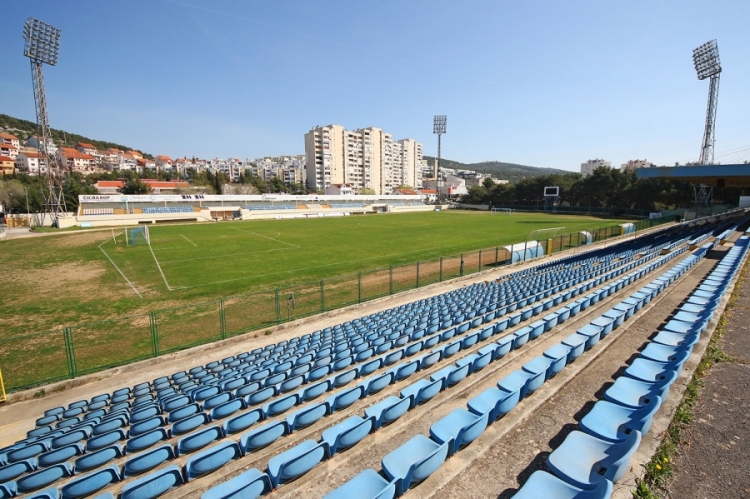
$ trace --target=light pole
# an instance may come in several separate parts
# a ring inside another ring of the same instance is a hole
[[[437,159],[434,171],[434,177],[436,182],[436,186],[438,203],[440,204],[442,197],[440,189],[439,165],[441,157],[441,137],[446,131],[447,115],[435,115],[434,118],[433,129],[433,133],[438,135],[438,142]]]
[[[30,227],[31,226],[30,219],[29,202],[28,197],[28,190],[26,186],[24,186],[25,195],[26,199],[26,204],[27,224],[28,222]]]

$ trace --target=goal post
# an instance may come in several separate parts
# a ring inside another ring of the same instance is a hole
[[[492,213],[499,213],[503,214],[512,215],[513,213],[513,209],[509,208],[502,208],[494,207],[490,209]]]
[[[128,230],[127,235],[127,243],[129,246],[144,245],[150,245],[150,238],[148,228],[147,226],[141,226]]]

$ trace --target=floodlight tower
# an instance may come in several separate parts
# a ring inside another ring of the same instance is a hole
[[[714,156],[715,130],[715,124],[718,98],[720,74],[722,70],[719,57],[717,41],[715,39],[701,45],[693,51],[693,59],[699,81],[710,77],[709,97],[708,102],[706,120],[699,162],[702,165],[708,165],[713,164]]]
[[[43,71],[43,63],[52,66],[57,65],[61,30],[30,16],[25,22],[23,35],[25,40],[24,55],[30,59],[37,127],[38,148],[40,159],[44,159],[46,167],[45,177],[47,190],[45,203],[41,216],[41,225],[46,215],[50,216],[55,227],[58,223],[58,219],[66,214],[66,208],[62,190],[63,172],[58,165],[55,156],[48,147],[52,139],[48,116]],[[40,160],[40,174],[42,173]]]
[[[436,183],[437,197],[439,201],[441,199],[439,171],[439,165],[441,157],[441,136],[446,133],[447,115],[435,115],[434,118],[433,129],[433,133],[438,135],[438,141],[437,160],[434,169],[434,176]]]

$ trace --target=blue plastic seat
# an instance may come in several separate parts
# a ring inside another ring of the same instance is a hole
[[[330,452],[328,448],[328,444],[324,442],[319,443],[313,440],[307,440],[294,447],[270,459],[268,463],[268,474],[273,486],[276,487],[280,484],[290,481],[306,473],[322,461],[330,458]]]
[[[242,450],[237,442],[229,441],[216,445],[198,453],[188,459],[185,465],[185,476],[187,481],[189,481],[210,473],[220,468],[232,460],[237,459],[243,456]]]
[[[541,498],[570,499],[607,499],[611,496],[613,489],[613,484],[608,480],[601,480],[594,490],[587,490],[576,487],[557,477],[551,474],[541,470],[536,470],[529,478],[526,482],[513,497],[515,499],[537,499]]]
[[[553,376],[561,371],[567,364],[569,356],[571,351],[571,347],[564,344],[558,344],[544,351],[543,355],[553,361],[550,363],[549,370],[550,376]]]
[[[365,411],[365,416],[369,418],[373,417],[375,421],[375,429],[379,428],[396,420],[409,410],[413,402],[413,397],[409,396],[402,398],[394,396],[390,396],[385,399],[369,407]]]
[[[553,374],[550,369],[554,362],[554,360],[546,356],[542,355],[534,358],[522,366],[523,371],[532,375],[541,375],[543,381],[548,380]]]
[[[332,380],[333,388],[338,388],[344,386],[352,381],[357,378],[358,374],[358,369],[354,368],[342,372],[336,375]]]
[[[585,349],[586,343],[589,339],[585,336],[581,335],[577,333],[574,333],[563,340],[561,344],[566,346],[570,348],[567,363],[570,363],[582,355]]]
[[[627,470],[632,454],[636,451],[641,439],[641,432],[633,431],[625,441],[616,443],[609,442],[579,431],[572,431],[565,439],[562,444],[548,456],[548,465],[551,471],[560,478],[577,487],[584,489],[595,489],[602,480],[609,480],[615,484]]]
[[[0,483],[7,482],[23,474],[34,472],[37,468],[37,460],[32,458],[26,460],[20,461],[0,467]]]
[[[290,433],[288,423],[284,420],[280,421],[270,422],[242,435],[240,441],[242,448],[246,454],[268,446],[279,438]]]
[[[512,393],[518,391],[521,400],[534,391],[539,388],[544,381],[544,373],[531,374],[522,370],[515,370],[499,381],[497,385],[499,389]]]
[[[588,350],[596,344],[597,344],[602,336],[603,327],[590,323],[577,330],[577,334],[581,335],[586,337],[585,350]]]
[[[80,473],[86,471],[102,466],[114,460],[123,456],[123,451],[120,445],[113,445],[94,452],[85,454],[76,459],[74,469],[76,473]]]
[[[486,428],[488,424],[489,413],[479,415],[460,408],[457,408],[448,415],[434,423],[430,428],[430,434],[432,439],[442,444],[448,444],[448,456],[452,455],[461,448],[467,445],[477,438]]]
[[[664,381],[672,377],[674,373],[679,371],[681,364],[675,363],[666,363],[654,361],[638,357],[625,370],[624,375],[633,379],[650,383],[655,383]]]
[[[172,460],[176,457],[172,445],[166,444],[149,451],[129,457],[123,468],[122,475],[123,479],[149,471],[160,465],[168,460]]]
[[[261,408],[257,408],[248,410],[241,413],[226,420],[222,425],[225,435],[235,434],[245,430],[257,422],[263,419],[264,416]]]
[[[469,374],[470,365],[466,365],[461,367],[450,365],[442,369],[433,373],[429,378],[433,381],[442,380],[443,385],[443,389],[451,387],[463,380]]]
[[[391,481],[396,481],[397,495],[402,495],[412,486],[421,482],[438,469],[448,456],[448,444],[439,444],[424,435],[419,434],[382,458],[382,469]]]
[[[674,347],[687,348],[691,348],[700,340],[700,333],[692,333],[684,334],[665,331],[661,331],[652,339],[652,343],[654,343]]]
[[[119,429],[89,439],[86,444],[86,452],[90,452],[110,446],[119,441],[124,440],[127,438],[124,431]]]
[[[219,440],[224,437],[223,429],[220,426],[214,425],[187,435],[178,440],[176,447],[176,454],[179,456],[194,452],[217,440]]]
[[[270,479],[266,473],[262,473],[257,469],[253,468],[236,477],[212,488],[208,490],[202,495],[202,499],[233,499],[237,498],[250,499],[255,499],[271,491],[272,487]]]
[[[193,403],[181,407],[170,412],[167,417],[167,421],[171,423],[185,418],[194,414],[199,413],[202,409],[199,404]]]
[[[601,337],[604,337],[611,333],[614,328],[615,319],[603,315],[591,321],[591,324],[602,328],[601,333]]]
[[[23,494],[31,492],[48,486],[60,479],[72,476],[73,472],[72,466],[67,461],[23,476],[14,481],[18,493]]]
[[[633,408],[639,408],[650,404],[653,398],[657,396],[664,400],[672,383],[677,377],[677,373],[671,372],[671,374],[667,373],[667,378],[662,381],[652,383],[636,380],[626,376],[622,376],[618,377],[613,385],[605,391],[604,398],[614,403]]]
[[[281,414],[300,403],[300,397],[296,392],[277,399],[263,406],[263,411],[267,419],[268,418]]]
[[[7,453],[6,462],[9,464],[20,461],[26,460],[44,452],[51,450],[43,440],[32,444],[28,444],[20,448]]]
[[[374,416],[365,418],[355,415],[348,418],[342,422],[324,431],[321,436],[321,441],[327,444],[331,455],[335,454],[339,452],[355,445],[370,433],[376,429]]]
[[[332,385],[330,380],[324,380],[317,383],[308,386],[302,390],[300,396],[302,402],[312,400],[323,394],[331,389]]]
[[[513,335],[508,335],[504,337],[499,339],[498,339],[496,343],[498,347],[495,353],[495,359],[501,358],[511,351],[514,337]]]
[[[368,395],[376,393],[380,391],[393,382],[394,378],[394,373],[390,372],[387,372],[368,380],[364,381],[361,384],[365,390],[365,395]]]
[[[247,408],[244,399],[240,398],[228,401],[211,409],[209,416],[211,421],[216,421],[230,416],[241,410]]]
[[[372,469],[365,469],[340,487],[327,494],[323,499],[393,499],[396,495],[396,487],[394,482],[389,482]]]
[[[119,499],[153,499],[163,494],[172,488],[182,485],[184,481],[181,470],[178,466],[172,465],[141,478],[125,485]]]
[[[326,400],[330,405],[332,413],[333,412],[346,408],[364,396],[364,388],[361,386],[356,386],[349,389],[341,391],[330,396]]]
[[[652,342],[648,344],[644,350],[640,353],[640,357],[649,360],[666,363],[681,364],[685,362],[691,353],[692,349],[678,346],[677,347],[664,345]]]
[[[637,431],[643,435],[649,431],[654,415],[662,403],[661,397],[655,396],[649,403],[638,409],[629,408],[606,401],[598,401],[593,407],[581,420],[579,425],[583,431],[598,438],[612,442],[621,442],[626,440],[632,432]]]
[[[62,487],[61,493],[62,499],[73,499],[88,496],[105,487],[111,484],[121,481],[119,466],[111,466],[106,468],[84,475],[75,478]]]
[[[147,433],[134,438],[129,439],[126,444],[126,453],[133,453],[147,448],[157,443],[158,442],[167,440],[169,437],[167,430],[163,428],[158,428]]]
[[[508,413],[518,404],[520,395],[520,387],[512,392],[495,388],[488,388],[478,395],[468,401],[467,405],[470,411],[481,416],[488,415],[488,425]]]
[[[330,413],[330,406],[326,401],[312,406],[297,410],[288,415],[286,419],[291,432],[304,428],[313,424]]]

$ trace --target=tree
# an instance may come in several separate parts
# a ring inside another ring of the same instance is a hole
[[[118,190],[123,194],[131,194],[135,195],[142,194],[149,194],[152,192],[152,188],[147,184],[143,182],[137,178],[129,179],[124,183],[123,187]]]
[[[359,190],[359,194],[362,195],[374,195],[375,193],[375,191],[373,189],[369,188],[363,188]]]

